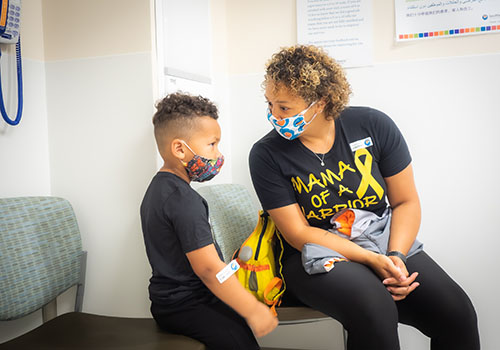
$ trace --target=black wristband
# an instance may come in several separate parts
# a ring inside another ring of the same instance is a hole
[[[405,255],[402,253],[398,251],[390,251],[385,255],[390,256],[396,256],[398,257],[406,264],[407,259]]]

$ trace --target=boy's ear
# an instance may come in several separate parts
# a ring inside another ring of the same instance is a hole
[[[171,151],[174,156],[175,157],[181,160],[182,160],[185,158],[186,154],[184,148],[184,143],[179,139],[173,139],[171,143]]]

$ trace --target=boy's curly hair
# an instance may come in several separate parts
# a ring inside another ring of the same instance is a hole
[[[323,99],[326,103],[324,110],[325,115],[327,119],[336,119],[347,105],[351,91],[350,86],[346,79],[345,74],[341,66],[322,49],[312,45],[297,45],[283,48],[278,52],[273,55],[266,65],[266,70],[265,79],[262,85],[265,89],[268,83],[272,82],[276,89],[285,88],[304,99],[308,104]]]
[[[179,92],[175,92],[166,96],[155,105],[157,110],[153,117],[153,121],[155,136],[158,143],[165,131],[168,131],[174,137],[185,137],[191,132],[194,126],[196,119],[204,116],[208,116],[216,120],[218,119],[218,111],[216,106],[208,99],[201,96],[195,96]]]

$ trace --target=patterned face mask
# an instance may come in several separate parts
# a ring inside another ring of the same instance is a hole
[[[304,115],[316,102],[313,102],[311,105],[301,112],[293,116],[286,118],[282,119],[278,119],[273,116],[269,108],[268,108],[267,112],[267,116],[268,120],[279,134],[286,139],[293,140],[299,136],[305,129],[305,127],[313,121],[317,114],[315,114],[309,122],[305,122]]]
[[[198,155],[188,146],[186,142],[182,141],[194,155],[194,156],[188,163],[181,161],[186,169],[188,176],[191,181],[200,182],[209,181],[219,173],[222,166],[224,162],[224,157],[222,155],[215,159],[209,159]]]

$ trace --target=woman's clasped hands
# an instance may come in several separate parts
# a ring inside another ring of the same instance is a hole
[[[382,279],[382,283],[386,286],[387,290],[391,293],[392,297],[395,301],[403,300],[420,285],[416,280],[419,272],[415,272],[410,275],[403,261],[399,258],[395,256],[388,257],[388,256],[377,254],[374,260],[370,265]]]

